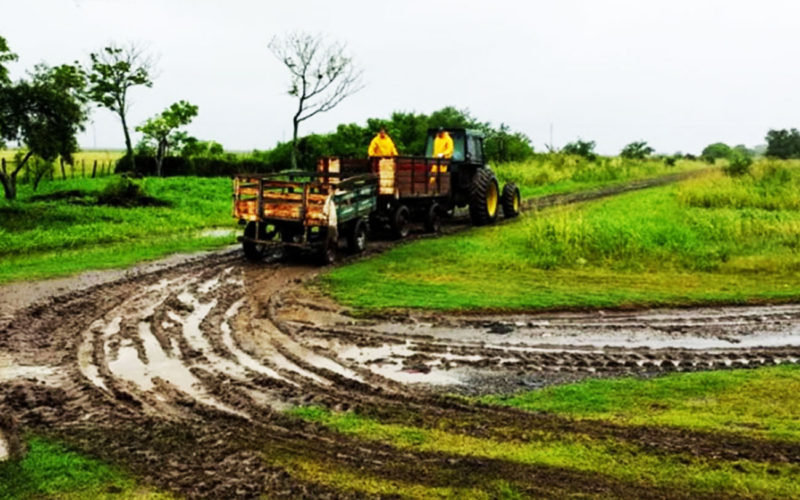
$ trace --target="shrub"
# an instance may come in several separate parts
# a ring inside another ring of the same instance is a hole
[[[701,158],[707,162],[713,164],[716,160],[721,159],[728,158],[731,153],[731,148],[727,145],[723,143],[719,142],[710,145],[703,149],[701,154]]]
[[[643,159],[651,155],[654,151],[654,149],[648,145],[646,141],[636,141],[625,146],[620,153],[621,158],[634,159]]]
[[[733,176],[740,176],[749,173],[753,161],[750,156],[737,150],[732,150],[728,159],[729,163],[724,169],[727,174]]]
[[[121,176],[111,180],[102,190],[97,197],[97,203],[101,205],[124,207],[153,206],[168,206],[169,203],[153,197],[147,194],[142,184],[136,182],[125,176]]]
[[[562,148],[561,152],[570,155],[575,155],[583,157],[593,161],[597,156],[594,151],[596,145],[595,141],[584,141],[580,139],[567,144]]]

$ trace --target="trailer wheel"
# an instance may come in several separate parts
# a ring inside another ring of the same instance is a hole
[[[353,253],[362,253],[366,248],[368,229],[368,222],[364,219],[357,219],[353,225],[353,227],[348,239],[348,248]]]
[[[429,208],[426,215],[425,224],[425,228],[427,232],[438,233],[441,229],[441,213],[442,211],[440,205],[434,202]]]
[[[267,231],[267,224],[262,223],[258,224],[254,221],[250,221],[246,226],[244,232],[245,238],[249,238],[258,239],[263,241],[270,240],[275,237],[275,231]],[[258,243],[251,241],[243,240],[242,246],[245,257],[249,260],[255,262],[261,261],[267,253],[267,245]]]
[[[493,223],[496,220],[499,197],[499,189],[497,180],[491,170],[487,168],[480,168],[475,173],[472,179],[469,192],[469,208],[471,220],[474,225],[484,225]]]
[[[285,243],[299,243],[302,239],[302,234],[295,229],[290,227],[285,227],[281,229],[280,234],[281,241]],[[301,250],[298,247],[290,245],[283,245],[283,257],[291,259],[299,255]]]
[[[512,218],[517,216],[520,212],[520,192],[517,186],[513,183],[508,183],[504,185],[501,197],[504,215],[505,218]]]
[[[338,246],[338,235],[335,228],[326,234],[325,239],[319,254],[319,261],[320,265],[329,265],[334,263],[336,259],[336,253]]]
[[[404,205],[399,205],[394,212],[391,219],[391,224],[394,236],[399,239],[407,237],[410,231],[410,210]]]

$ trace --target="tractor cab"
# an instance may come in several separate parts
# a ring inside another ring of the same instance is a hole
[[[443,129],[450,134],[454,144],[454,151],[450,162],[458,164],[463,163],[482,166],[485,164],[483,150],[483,145],[484,135],[480,132],[475,130],[459,128]],[[425,151],[425,157],[433,157],[433,147],[434,141],[438,133],[438,129],[430,128],[428,132]]]
[[[500,192],[498,180],[488,164],[484,151],[484,136],[479,130],[460,128],[445,128],[453,140],[453,153],[449,163],[449,170],[451,183],[450,208],[468,206],[473,223],[477,225],[488,224],[495,221],[499,207],[502,206],[505,217],[515,217],[520,211],[520,191],[513,182],[507,183]],[[428,132],[425,152],[425,156],[429,158],[433,156],[434,142],[439,130],[431,128]]]

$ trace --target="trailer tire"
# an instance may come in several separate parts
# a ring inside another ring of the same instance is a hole
[[[397,239],[403,239],[408,236],[410,229],[410,210],[404,205],[399,205],[394,211],[391,218],[391,223],[393,234]]]
[[[487,168],[480,168],[475,173],[472,179],[469,192],[469,209],[471,220],[474,225],[484,225],[494,223],[497,217],[497,212],[499,197],[499,188],[497,180],[491,170]]]
[[[433,233],[437,233],[441,230],[442,220],[442,209],[438,203],[433,203],[429,208],[426,215],[425,224],[425,231]]]
[[[244,233],[244,238],[255,238],[261,240],[271,240],[275,235],[275,231],[267,232],[267,224],[262,223],[258,224],[254,221],[249,221],[245,228]],[[242,243],[243,252],[247,260],[254,262],[262,261],[267,252],[267,245],[245,240]],[[257,236],[257,230],[259,234]]]
[[[333,229],[326,234],[324,242],[320,250],[318,257],[320,265],[329,265],[334,263],[336,259],[336,252],[338,248],[338,234],[334,227]]]
[[[507,218],[512,218],[518,216],[520,212],[520,206],[521,204],[519,188],[513,183],[508,183],[504,185],[501,198],[502,202],[504,217]]]
[[[350,252],[355,254],[363,252],[365,250],[368,237],[368,233],[369,225],[366,219],[356,219],[348,239],[348,248]]]
[[[280,232],[281,241],[285,243],[293,243],[297,242],[298,236],[301,236],[301,233],[288,227],[284,227]],[[297,257],[300,253],[300,248],[290,245],[283,245],[283,257],[290,259]]]

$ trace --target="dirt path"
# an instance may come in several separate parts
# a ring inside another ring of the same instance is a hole
[[[62,439],[79,449],[125,467],[156,486],[189,496],[212,497],[346,497],[350,494],[296,476],[265,458],[284,455],[409,483],[433,486],[463,486],[466,480],[508,479],[533,496],[558,498],[570,495],[613,497],[686,498],[690,494],[566,469],[396,449],[381,443],[356,440],[284,416],[280,411],[296,405],[320,404],[339,409],[352,409],[387,421],[436,428],[444,422],[459,422],[449,431],[499,440],[523,440],[533,430],[612,438],[660,452],[778,462],[798,462],[797,449],[755,439],[725,439],[698,432],[622,427],[466,404],[441,392],[471,394],[514,391],[589,376],[655,373],[794,362],[800,359],[799,305],[638,312],[464,317],[410,313],[383,319],[356,319],[303,285],[320,270],[299,262],[245,263],[238,252],[223,252],[129,275],[16,308],[0,322],[0,412],[16,417],[23,428]],[[391,244],[373,246],[375,252]]]

